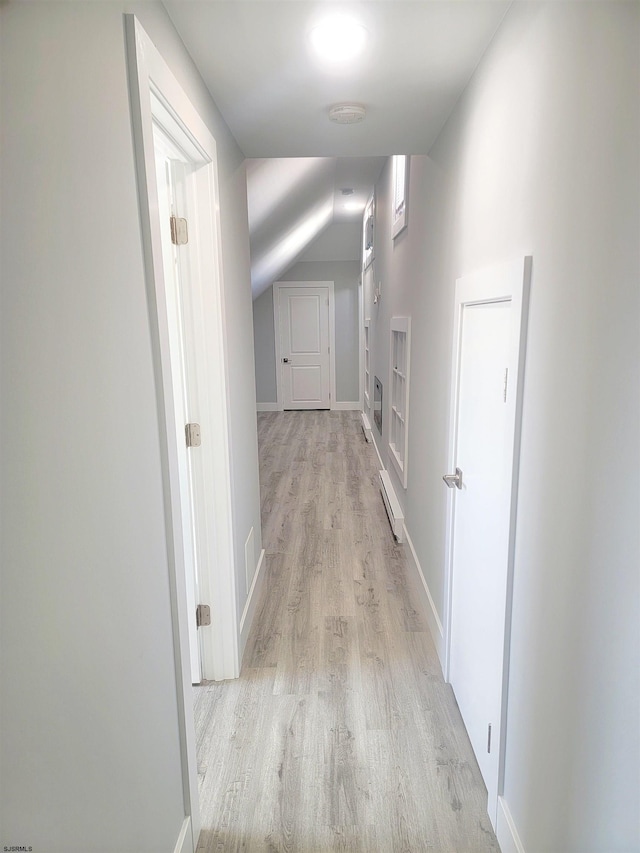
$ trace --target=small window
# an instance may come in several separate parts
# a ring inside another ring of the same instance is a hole
[[[390,358],[390,401],[389,424],[389,445],[391,460],[397,472],[403,487],[407,488],[407,461],[408,439],[410,357],[410,317],[392,317],[391,323]]]
[[[392,232],[392,238],[395,238],[407,225],[407,155],[394,155],[392,159],[393,169]]]

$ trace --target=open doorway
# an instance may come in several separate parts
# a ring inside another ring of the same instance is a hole
[[[172,612],[185,813],[175,849],[181,853],[195,850],[200,828],[192,689],[192,680],[236,678],[239,668],[238,632],[233,553],[230,455],[227,398],[227,357],[222,296],[222,275],[216,142],[135,16],[126,16],[130,85],[146,275],[154,355],[159,427],[161,439]],[[212,624],[196,629],[195,606],[205,604],[210,608]]]
[[[153,133],[164,275],[171,378],[173,392],[175,440],[177,450],[179,494],[183,534],[182,543],[184,565],[191,681],[194,685],[202,680],[202,655],[199,632],[206,627],[207,619],[199,616],[207,605],[200,604],[198,579],[201,564],[206,558],[206,543],[202,541],[202,525],[197,523],[196,512],[202,512],[196,492],[203,473],[201,462],[197,455],[201,447],[200,424],[200,407],[197,378],[197,356],[193,331],[192,277],[188,236],[188,203],[190,195],[188,181],[192,167],[186,154],[167,134],[161,125],[154,123]]]

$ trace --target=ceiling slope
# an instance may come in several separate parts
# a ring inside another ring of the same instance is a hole
[[[252,293],[254,300],[292,265],[330,225],[334,226],[318,244],[314,259],[335,260],[334,251],[339,245],[341,254],[345,251],[343,243],[334,230],[351,224],[349,239],[354,239],[354,253],[359,249],[353,223],[361,221],[362,211],[383,168],[385,157],[371,158],[284,158],[248,160],[246,164],[249,225],[251,246]],[[349,213],[344,206],[346,201],[354,202],[360,209]],[[348,195],[342,195],[342,189],[354,190]]]

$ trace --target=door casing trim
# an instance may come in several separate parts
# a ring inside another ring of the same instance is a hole
[[[183,849],[196,850],[201,824],[199,803],[193,694],[189,661],[188,629],[179,483],[177,472],[177,434],[173,404],[163,262],[152,122],[160,123],[197,165],[197,206],[192,227],[199,235],[200,278],[207,283],[198,289],[207,341],[206,396],[201,398],[202,416],[210,426],[207,454],[208,483],[212,486],[205,514],[216,521],[209,545],[215,558],[206,573],[212,594],[209,602],[214,612],[210,634],[202,644],[203,677],[219,679],[236,677],[239,673],[239,638],[234,568],[236,564],[232,525],[232,476],[230,458],[228,411],[228,361],[224,306],[216,140],[135,15],[124,15],[130,100],[145,277],[153,352],[164,498],[167,555],[176,682],[177,709],[185,816]]]

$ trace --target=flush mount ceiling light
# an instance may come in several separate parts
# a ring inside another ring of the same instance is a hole
[[[345,103],[332,106],[329,111],[329,117],[331,121],[341,124],[351,124],[363,121],[366,115],[366,110],[364,106],[360,104],[354,104]]]
[[[340,63],[347,62],[360,54],[365,45],[367,37],[367,30],[360,24],[350,18],[341,15],[329,18],[312,29],[310,33],[310,42],[317,55],[322,59],[331,63]]]

